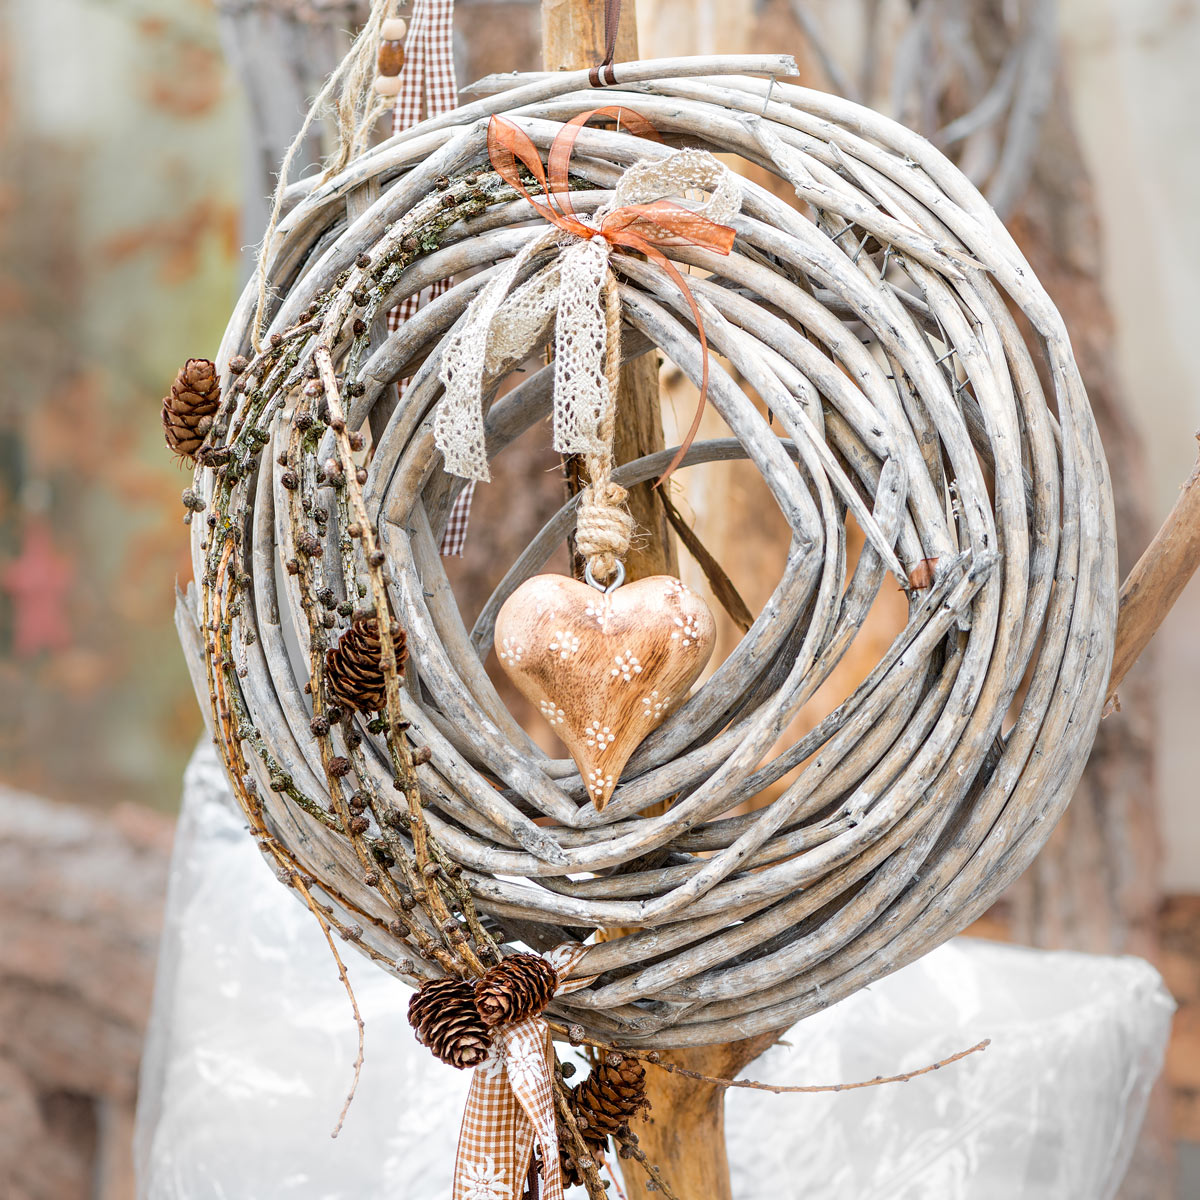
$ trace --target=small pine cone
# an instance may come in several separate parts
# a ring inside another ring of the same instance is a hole
[[[491,967],[475,984],[475,1005],[484,1023],[489,1026],[510,1024],[541,1013],[553,996],[558,981],[555,969],[546,959],[534,954],[522,953],[507,957]]]
[[[386,704],[385,678],[381,662],[381,645],[377,617],[358,617],[342,636],[337,646],[328,650],[326,656],[327,684],[330,697],[344,709],[365,712],[383,711]],[[396,623],[392,624],[392,634],[398,671],[402,674],[407,660],[406,636]]]
[[[197,454],[207,435],[220,404],[220,386],[215,364],[206,359],[189,359],[177,376],[168,395],[162,401],[161,418],[167,445],[178,456],[193,465]]]
[[[409,1002],[408,1019],[420,1043],[430,1049],[438,1059],[456,1068],[463,1069],[476,1066],[486,1058],[491,1044],[491,1035],[479,1016],[474,1004],[474,989],[470,982],[453,978],[444,978],[423,983]]]
[[[606,1061],[599,1064],[586,1079],[570,1092],[570,1102],[574,1111],[586,1118],[587,1128],[582,1131],[588,1145],[603,1148],[605,1140],[649,1105],[645,1092],[645,1068],[636,1058],[622,1058],[618,1064],[610,1066]]]

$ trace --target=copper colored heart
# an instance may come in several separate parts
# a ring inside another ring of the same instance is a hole
[[[711,656],[715,634],[714,620],[705,601],[673,576],[652,576],[604,593],[565,576],[541,574],[523,583],[502,606],[496,622],[495,643],[500,663],[518,688],[538,709],[570,751],[598,811],[606,805],[633,751],[683,700]]]

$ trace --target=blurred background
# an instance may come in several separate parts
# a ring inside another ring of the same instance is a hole
[[[179,492],[189,481],[162,445],[158,402],[187,356],[212,356],[259,235],[278,158],[366,5],[340,0],[0,0],[0,1195],[18,1200],[128,1200],[133,1194],[129,1149],[138,1060],[182,770],[203,729],[173,628],[174,587],[190,574]],[[1116,491],[1123,574],[1144,548],[1195,461],[1200,412],[1195,356],[1200,300],[1200,0],[637,0],[642,56],[768,49],[794,53],[805,85],[840,91],[896,115],[936,140],[990,196],[1064,313],[1105,440]],[[1169,1062],[1122,1196],[1162,1199],[1200,1194],[1200,582],[1194,580],[1107,718],[1076,802],[1037,864],[975,932],[1036,945],[1143,955],[1157,964],[1180,1003]],[[772,587],[780,554],[777,531],[752,523],[755,507],[728,502],[733,473],[687,496],[688,514],[753,606]],[[455,51],[460,84],[494,71],[540,67],[540,18],[537,0],[458,0]],[[477,512],[465,558],[453,568],[463,595],[483,594],[520,514]],[[555,507],[561,483],[541,470],[546,447],[531,448],[525,469],[542,480],[527,503]],[[668,402],[680,381],[663,378]]]

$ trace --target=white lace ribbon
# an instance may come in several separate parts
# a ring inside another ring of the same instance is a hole
[[[439,376],[445,390],[434,417],[434,437],[449,473],[473,480],[490,481],[482,404],[485,379],[510,369],[543,343],[553,323],[555,348],[553,446],[561,454],[602,454],[607,448],[602,432],[605,416],[615,402],[605,378],[606,319],[603,292],[611,246],[603,236],[579,237],[551,225],[510,260],[477,295],[446,341]],[[709,199],[692,207],[695,212],[721,223],[736,213],[741,201],[741,181],[706,151],[686,149],[660,159],[641,159],[626,170],[617,184],[612,201],[591,218],[578,216],[579,222],[597,230],[605,215],[629,204],[644,204],[700,189],[711,192]],[[532,262],[549,251],[554,257],[519,287],[513,287]]]

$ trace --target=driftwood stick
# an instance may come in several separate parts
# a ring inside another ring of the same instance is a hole
[[[1200,565],[1200,464],[1199,460],[1182,487],[1177,501],[1161,527],[1133,568],[1121,588],[1115,652],[1108,688],[1107,712],[1118,710],[1117,690],[1128,671],[1137,660]]]

